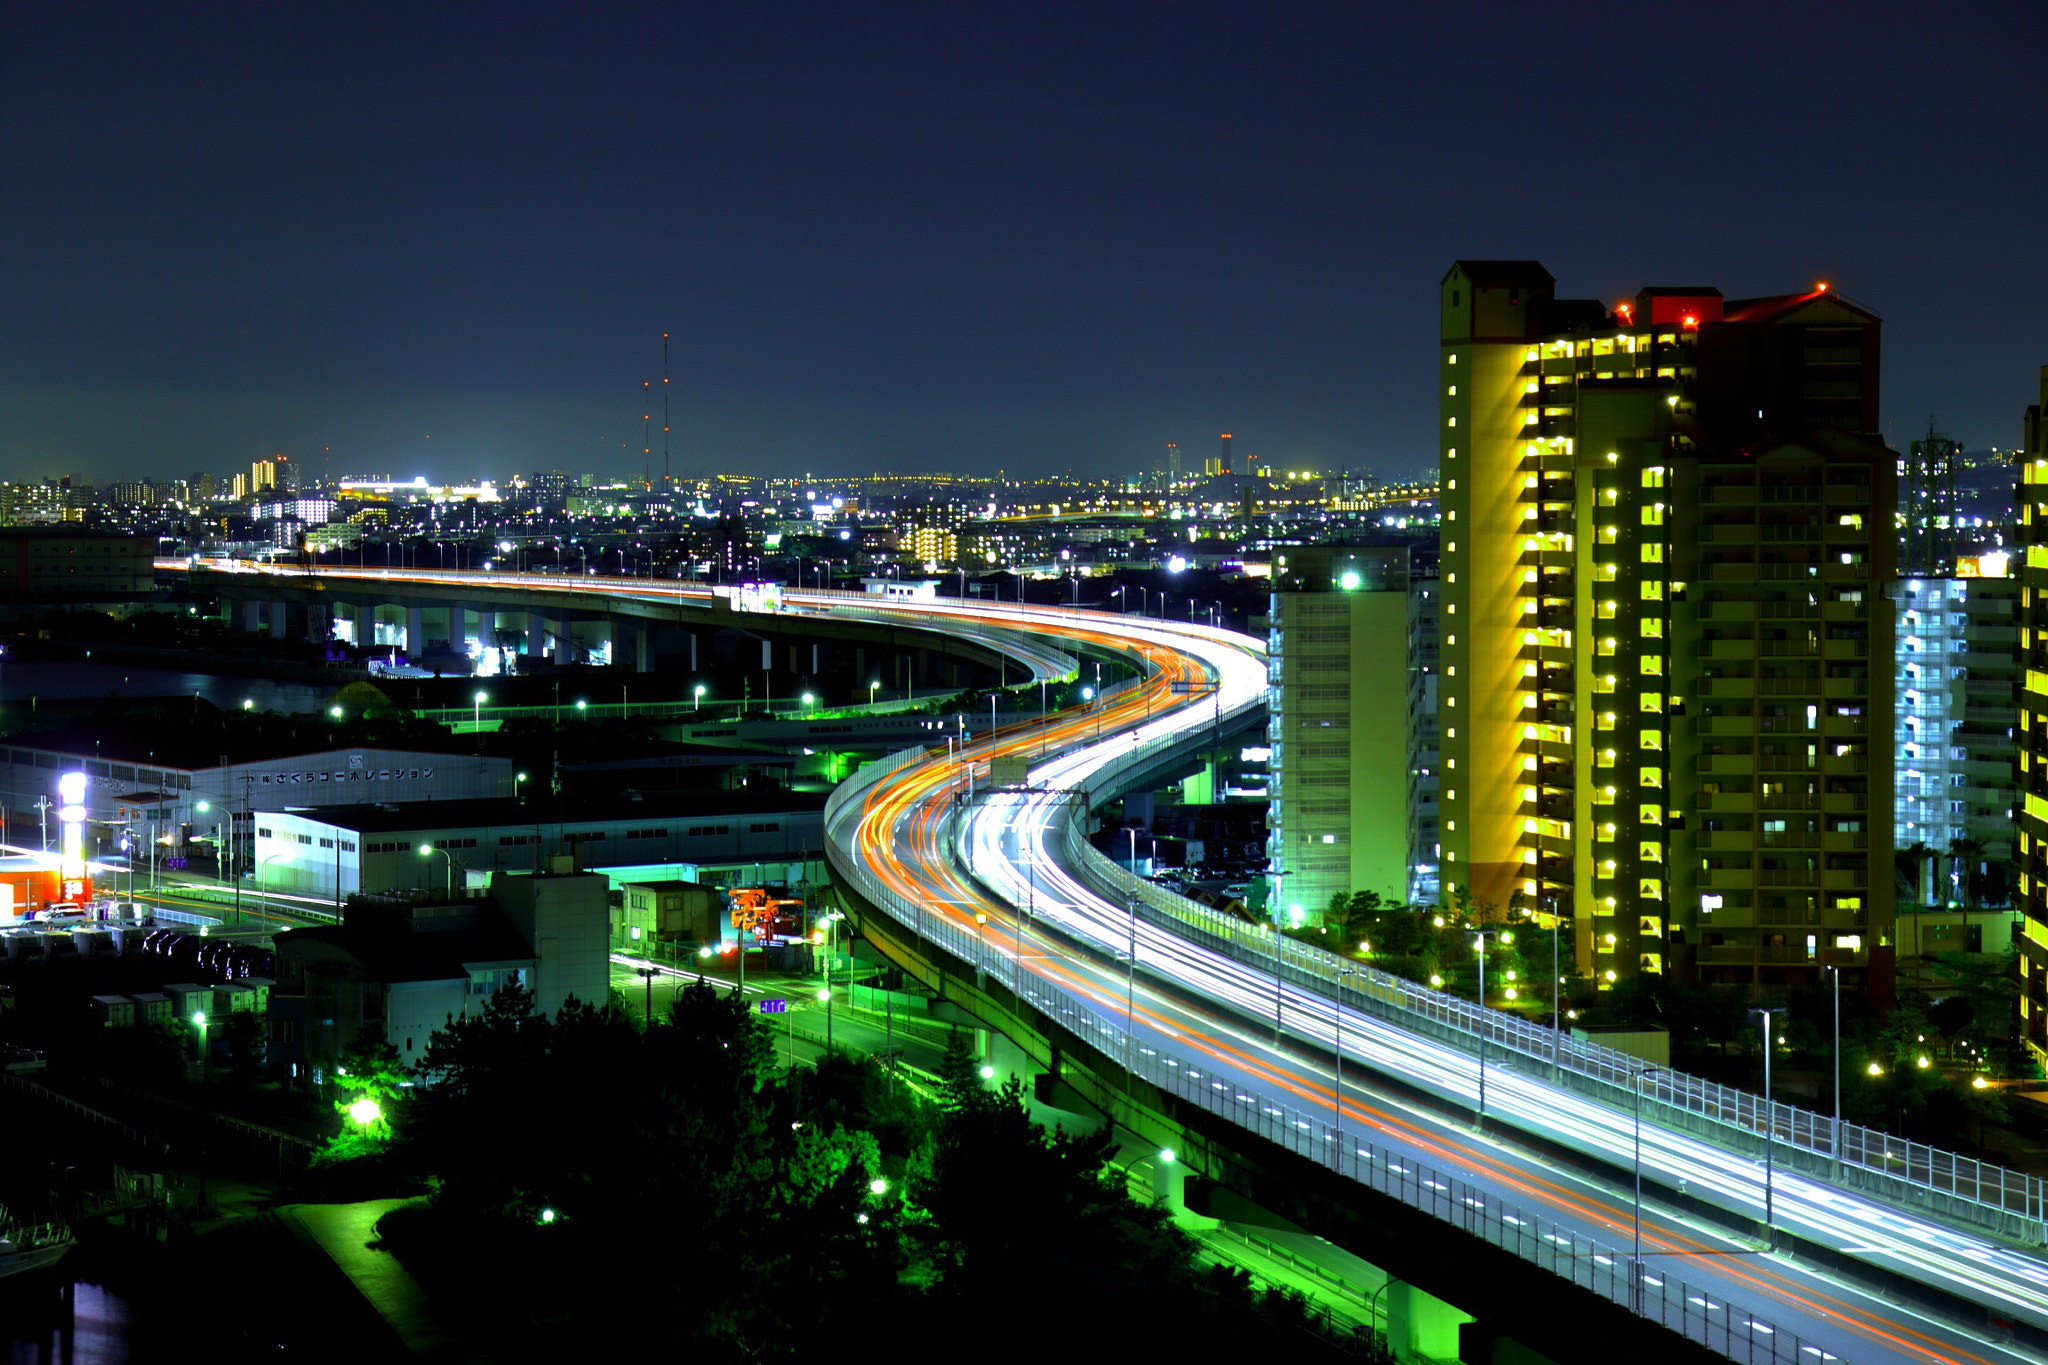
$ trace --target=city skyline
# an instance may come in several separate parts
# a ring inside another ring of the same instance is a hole
[[[1488,20],[1486,9],[1395,17],[1311,5],[1245,20],[1224,7],[1091,11],[1085,30],[1047,12],[645,12],[583,33],[517,14],[480,27],[459,9],[388,22],[343,12],[173,14],[119,5],[8,16],[0,115],[16,164],[0,303],[18,323],[0,345],[0,452],[14,477],[108,480],[233,467],[281,450],[313,471],[469,479],[527,468],[662,472],[661,334],[670,333],[670,468],[678,474],[1003,468],[1021,477],[1152,467],[1169,441],[1199,459],[1227,429],[1247,457],[1403,478],[1433,463],[1427,371],[1416,359],[1445,254],[1542,258],[1598,296],[1707,278],[1741,295],[1795,292],[1822,278],[1886,319],[1889,443],[1900,449],[1930,417],[1969,448],[2018,444],[2011,408],[2041,350],[2040,290],[1986,284],[2030,279],[2025,233],[1970,226],[1985,185],[2005,185],[1999,220],[2030,221],[2043,191],[2000,159],[2043,121],[2026,83],[2020,22],[1992,13],[1837,29],[1818,7],[1737,8],[1695,21],[1633,14],[1596,33]],[[1850,83],[1788,80],[1783,53],[1832,66]],[[1910,81],[1942,98],[1891,102],[1847,93]],[[1810,176],[1863,193],[1803,193]]]

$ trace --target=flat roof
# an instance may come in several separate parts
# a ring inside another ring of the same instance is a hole
[[[535,825],[610,823],[629,820],[822,812],[825,794],[797,791],[709,791],[648,794],[637,800],[616,796],[596,800],[569,794],[558,800],[537,791],[521,802],[512,797],[288,808],[284,813],[363,834],[424,828],[530,828]]]

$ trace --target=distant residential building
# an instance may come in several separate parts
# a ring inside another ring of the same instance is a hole
[[[1411,785],[1415,764],[1406,717],[1411,701],[1411,586],[1408,548],[1310,547],[1275,556],[1269,615],[1269,864],[1276,885],[1271,904],[1298,923],[1318,920],[1337,896],[1370,890],[1389,902],[1405,901],[1411,886]]]
[[[2018,578],[2004,576],[2004,555],[1964,561],[1971,568],[1993,567],[2001,572],[1963,577],[1903,578],[1896,593],[1896,841],[1901,849],[1925,851],[1907,859],[1917,880],[1901,904],[1942,907],[2004,902],[2009,893],[2004,874],[2015,853],[2019,615],[2022,592]],[[1901,945],[1908,952],[1925,933],[1909,934],[1902,924]]]
[[[1432,574],[1410,576],[1407,648],[1407,731],[1409,762],[1408,803],[1408,903],[1429,906],[1439,901],[1441,727],[1439,715],[1440,641],[1440,581]]]

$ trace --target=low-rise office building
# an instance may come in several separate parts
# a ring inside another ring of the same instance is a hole
[[[352,898],[339,925],[286,931],[274,940],[278,974],[267,1003],[272,1061],[318,1084],[346,1049],[360,1040],[389,1042],[407,1065],[419,1062],[433,1033],[453,1019],[479,1010],[495,991],[514,984],[531,991],[537,1013],[554,1014],[570,999],[601,1005],[609,996],[607,879],[596,875],[544,873],[492,877],[487,896],[455,900],[433,895],[389,895]]]
[[[587,868],[689,866],[700,880],[787,879],[789,865],[807,863],[822,850],[822,795],[773,790],[682,793],[603,799],[514,799],[381,803],[263,813],[256,823],[254,854],[260,888],[344,902],[350,895],[440,891],[445,894],[477,886],[496,872],[536,871],[562,855]]]

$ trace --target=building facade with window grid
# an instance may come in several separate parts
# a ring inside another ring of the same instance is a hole
[[[1816,979],[1825,965],[1868,970],[1890,931],[1891,795],[1890,728],[1891,613],[1881,593],[1891,574],[1897,458],[1876,440],[1879,321],[1823,287],[1802,295],[1730,301],[1708,287],[1648,289],[1619,304],[1555,298],[1553,277],[1534,261],[1458,261],[1442,282],[1438,394],[1442,488],[1441,869],[1443,893],[1571,920],[1577,965],[1603,987],[1640,971],[1761,985]]]

